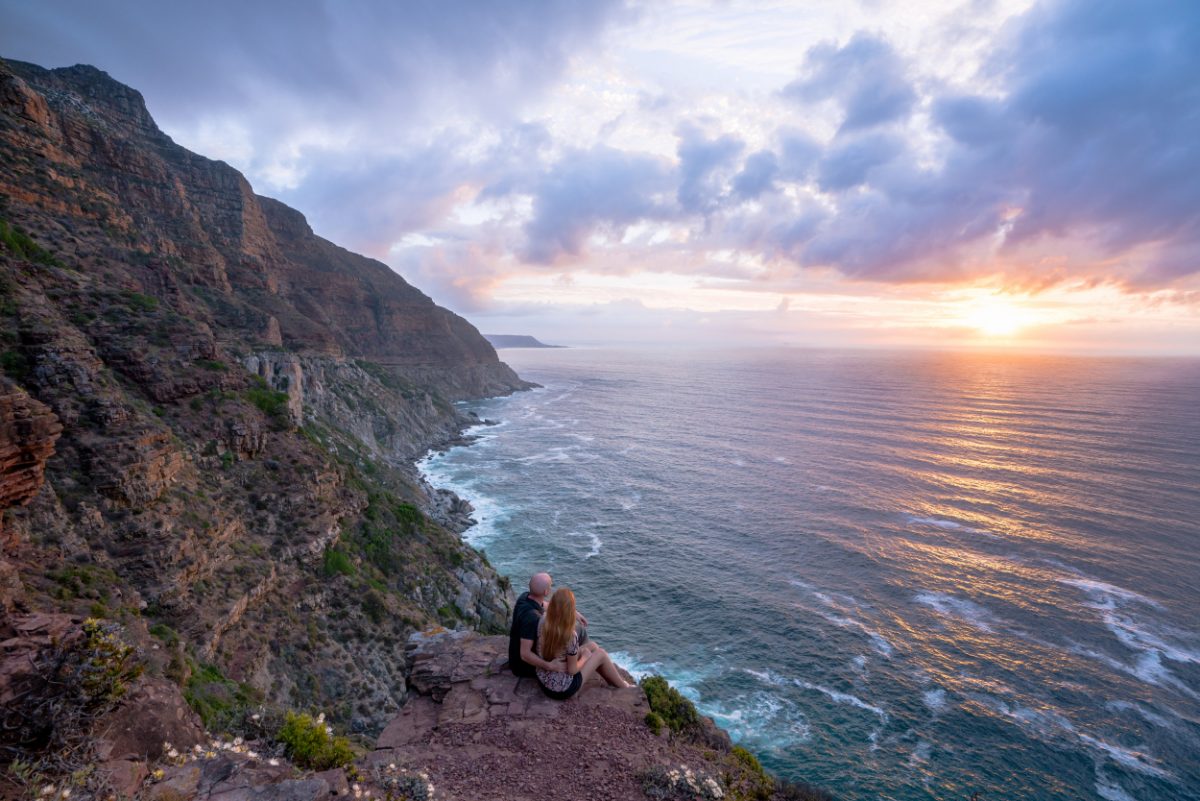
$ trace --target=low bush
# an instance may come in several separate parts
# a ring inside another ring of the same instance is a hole
[[[192,670],[183,689],[185,699],[191,708],[199,714],[207,729],[214,732],[233,731],[239,727],[247,711],[261,702],[261,693],[248,685],[234,681],[224,676],[216,666],[208,664],[192,665]]]
[[[349,576],[355,574],[355,568],[349,556],[343,551],[335,547],[330,547],[325,550],[324,555],[323,572],[328,577],[332,577],[338,575],[344,575]]]
[[[40,246],[22,230],[4,220],[0,220],[0,243],[17,257],[36,263],[48,266],[64,267],[63,263],[48,251]]]
[[[300,767],[318,771],[347,766],[353,761],[354,757],[348,738],[333,735],[332,730],[325,722],[322,715],[315,719],[309,715],[289,712],[283,725],[275,738],[286,747],[288,757]]]
[[[251,403],[267,415],[278,429],[286,429],[292,424],[288,407],[288,394],[271,389],[263,382],[257,384],[245,390],[244,397]]]
[[[703,732],[700,716],[693,703],[684,697],[661,676],[654,675],[643,678],[640,684],[647,697],[652,712],[675,734],[686,736],[700,736]]]

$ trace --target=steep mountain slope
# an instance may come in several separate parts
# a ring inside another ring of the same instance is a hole
[[[458,435],[467,422],[452,401],[527,388],[469,323],[439,306],[380,263],[352,254],[314,235],[300,213],[256,194],[238,171],[184,150],[157,129],[138,93],[89,66],[52,70],[0,60],[0,452],[5,460],[0,492],[5,507],[0,565],[0,634],[10,614],[57,611],[117,620],[142,647],[151,673],[177,682],[209,722],[242,714],[258,703],[327,710],[339,721],[365,731],[380,728],[404,697],[404,638],[432,622],[496,629],[504,625],[511,593],[483,558],[426,513],[434,508],[407,460]]]

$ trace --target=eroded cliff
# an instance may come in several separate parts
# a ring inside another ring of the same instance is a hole
[[[429,500],[407,461],[469,424],[452,401],[526,388],[468,322],[437,305],[381,263],[350,253],[316,236],[298,212],[256,194],[237,170],[182,149],[156,127],[138,93],[89,66],[53,70],[0,61],[0,504],[5,509],[0,577],[3,614],[59,613],[118,621],[146,655],[148,674],[176,683],[211,725],[260,704],[323,709],[352,730],[376,731],[394,714],[405,693],[403,644],[411,632],[432,624],[497,630],[504,625],[512,593],[484,559],[425,513]]]

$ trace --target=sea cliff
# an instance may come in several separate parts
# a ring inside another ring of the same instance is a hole
[[[476,420],[456,410],[455,401],[527,389],[471,324],[437,305],[387,267],[315,236],[302,214],[257,193],[236,169],[180,148],[155,125],[139,93],[90,66],[56,69],[0,60],[0,685],[0,797],[317,798],[340,794],[419,798],[417,770],[444,771],[447,796],[483,751],[453,738],[497,736],[455,725],[520,725],[562,712],[530,697],[530,687],[505,690],[496,641],[471,639],[504,630],[513,596],[507,581],[458,536],[470,507],[422,483],[412,459],[458,438]],[[618,752],[592,783],[636,789],[645,771],[707,758],[691,741],[654,738],[639,717],[647,699],[636,689],[616,699],[597,688],[588,703],[610,708]],[[413,678],[432,652],[477,670],[442,679],[451,701],[480,697],[485,719],[475,719]],[[434,764],[398,749],[405,723],[419,706],[443,725]],[[563,733],[589,743],[587,716],[570,712]],[[525,758],[537,758],[537,738],[518,739]],[[354,747],[329,733],[335,728],[356,738]]]

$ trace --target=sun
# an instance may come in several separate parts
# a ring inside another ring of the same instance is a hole
[[[975,330],[982,335],[990,337],[1011,337],[1016,335],[1032,322],[1032,312],[1010,300],[993,295],[975,298],[965,305],[961,319],[964,325]]]

